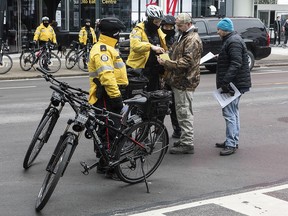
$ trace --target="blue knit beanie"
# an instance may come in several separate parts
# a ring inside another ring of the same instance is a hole
[[[217,28],[227,32],[231,32],[234,31],[233,21],[232,23],[231,19],[227,18],[222,19],[217,25]]]

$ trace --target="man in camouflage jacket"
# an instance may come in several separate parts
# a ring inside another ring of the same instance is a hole
[[[166,81],[172,88],[174,94],[177,118],[179,122],[179,126],[181,127],[181,136],[179,141],[174,143],[173,147],[169,150],[171,154],[194,154],[194,134],[193,125],[194,117],[192,108],[193,94],[200,81],[200,68],[199,68],[202,50],[202,43],[196,29],[192,23],[192,19],[190,15],[186,13],[180,13],[176,19],[176,25],[180,33],[182,33],[173,45],[170,55],[171,60],[164,60],[159,57],[158,58],[159,63],[164,66],[164,67],[167,72]]]

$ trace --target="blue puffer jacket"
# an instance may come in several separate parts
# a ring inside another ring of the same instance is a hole
[[[217,69],[216,78],[216,82],[217,88],[220,88],[221,86],[229,84],[231,82],[236,86],[241,93],[248,91],[251,86],[251,79],[249,66],[248,62],[248,58],[247,49],[245,44],[242,38],[236,32],[232,32],[223,38],[223,45],[218,57]]]

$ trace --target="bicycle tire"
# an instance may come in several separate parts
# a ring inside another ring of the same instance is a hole
[[[127,129],[125,133],[127,136],[133,139],[143,145],[143,143],[145,147],[144,149],[130,140],[129,138],[125,137],[121,139],[117,148],[115,157],[116,161],[119,161],[119,165],[115,166],[115,171],[120,180],[124,181],[124,182],[133,184],[141,182],[150,176],[154,173],[161,163],[167,151],[168,146],[169,142],[168,133],[166,128],[161,122],[152,120],[138,123]],[[141,165],[141,158],[145,161],[143,165],[144,174]]]
[[[77,51],[75,50],[70,50],[67,54],[65,58],[65,67],[68,69],[72,69],[77,63]]]
[[[39,65],[41,69],[45,72],[50,73],[55,73],[60,70],[61,66],[61,61],[60,59],[55,53],[51,52],[50,53],[46,52],[47,53],[42,54],[39,59]],[[45,62],[47,62],[48,60],[48,64],[49,65],[45,66]],[[50,58],[49,56],[50,54]]]
[[[33,52],[28,51],[26,52],[22,52],[20,56],[20,66],[23,71],[29,71],[33,66],[36,59],[36,56],[31,53]]]
[[[58,114],[54,111],[51,109],[47,114],[41,121],[38,126],[36,130],[29,146],[25,155],[23,163],[23,167],[24,169],[28,169],[30,167],[37,157],[42,149],[45,143],[47,143],[50,136],[58,119]]]
[[[78,65],[79,69],[85,72],[88,72],[88,64],[89,58],[88,56],[90,55],[86,55],[88,54],[84,52],[82,53],[81,53],[78,59]]]
[[[69,162],[69,158],[73,155],[69,155],[72,153],[72,143],[74,142],[75,136],[71,134],[70,133],[63,141],[59,150],[54,159],[49,167],[47,167],[47,173],[44,180],[37,197],[35,208],[37,212],[41,211],[45,206],[49,200],[51,196],[54,191],[59,180],[63,175],[66,168]]]
[[[2,59],[2,65],[0,65],[0,74],[4,74],[10,71],[13,65],[13,63],[12,59],[9,55],[5,54],[3,54]]]

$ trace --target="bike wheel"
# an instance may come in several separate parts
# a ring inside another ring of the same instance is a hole
[[[115,157],[119,164],[115,167],[115,171],[118,176],[122,181],[133,184],[138,183],[142,181],[150,176],[154,173],[161,163],[167,150],[169,142],[168,133],[166,128],[161,122],[157,121],[143,121],[145,122],[138,123],[127,129],[125,134],[129,137],[122,138],[119,143],[117,148]]]
[[[36,211],[39,211],[43,209],[47,203],[51,196],[61,176],[63,176],[65,170],[69,162],[69,158],[71,157],[72,147],[74,140],[74,135],[68,135],[60,145],[61,145],[56,155],[51,156],[55,158],[48,165],[46,171],[47,169],[47,173],[45,178],[38,195],[37,198],[35,207]]]
[[[38,127],[36,130],[31,142],[25,155],[23,163],[23,167],[24,169],[28,169],[36,159],[45,143],[47,143],[50,136],[53,130],[58,118],[58,116],[56,112],[52,112],[52,110],[50,110],[50,112],[43,118]]]
[[[28,71],[32,68],[34,63],[36,59],[36,56],[31,53],[32,52],[26,51],[28,52],[22,52],[20,56],[20,66],[23,71]]]
[[[78,61],[78,65],[79,69],[81,69],[83,71],[88,72],[88,68],[89,54],[84,52],[79,56]]]
[[[77,51],[75,50],[70,50],[66,56],[65,59],[65,65],[67,69],[71,69],[76,65],[77,61]]]
[[[2,64],[0,64],[0,74],[4,74],[10,71],[13,65],[13,63],[12,59],[9,55],[5,54],[3,54],[2,59]]]
[[[48,52],[40,56],[39,62],[40,68],[44,71],[48,73],[54,73],[58,71],[61,67],[61,62],[60,58],[54,53],[52,52],[48,53]]]

